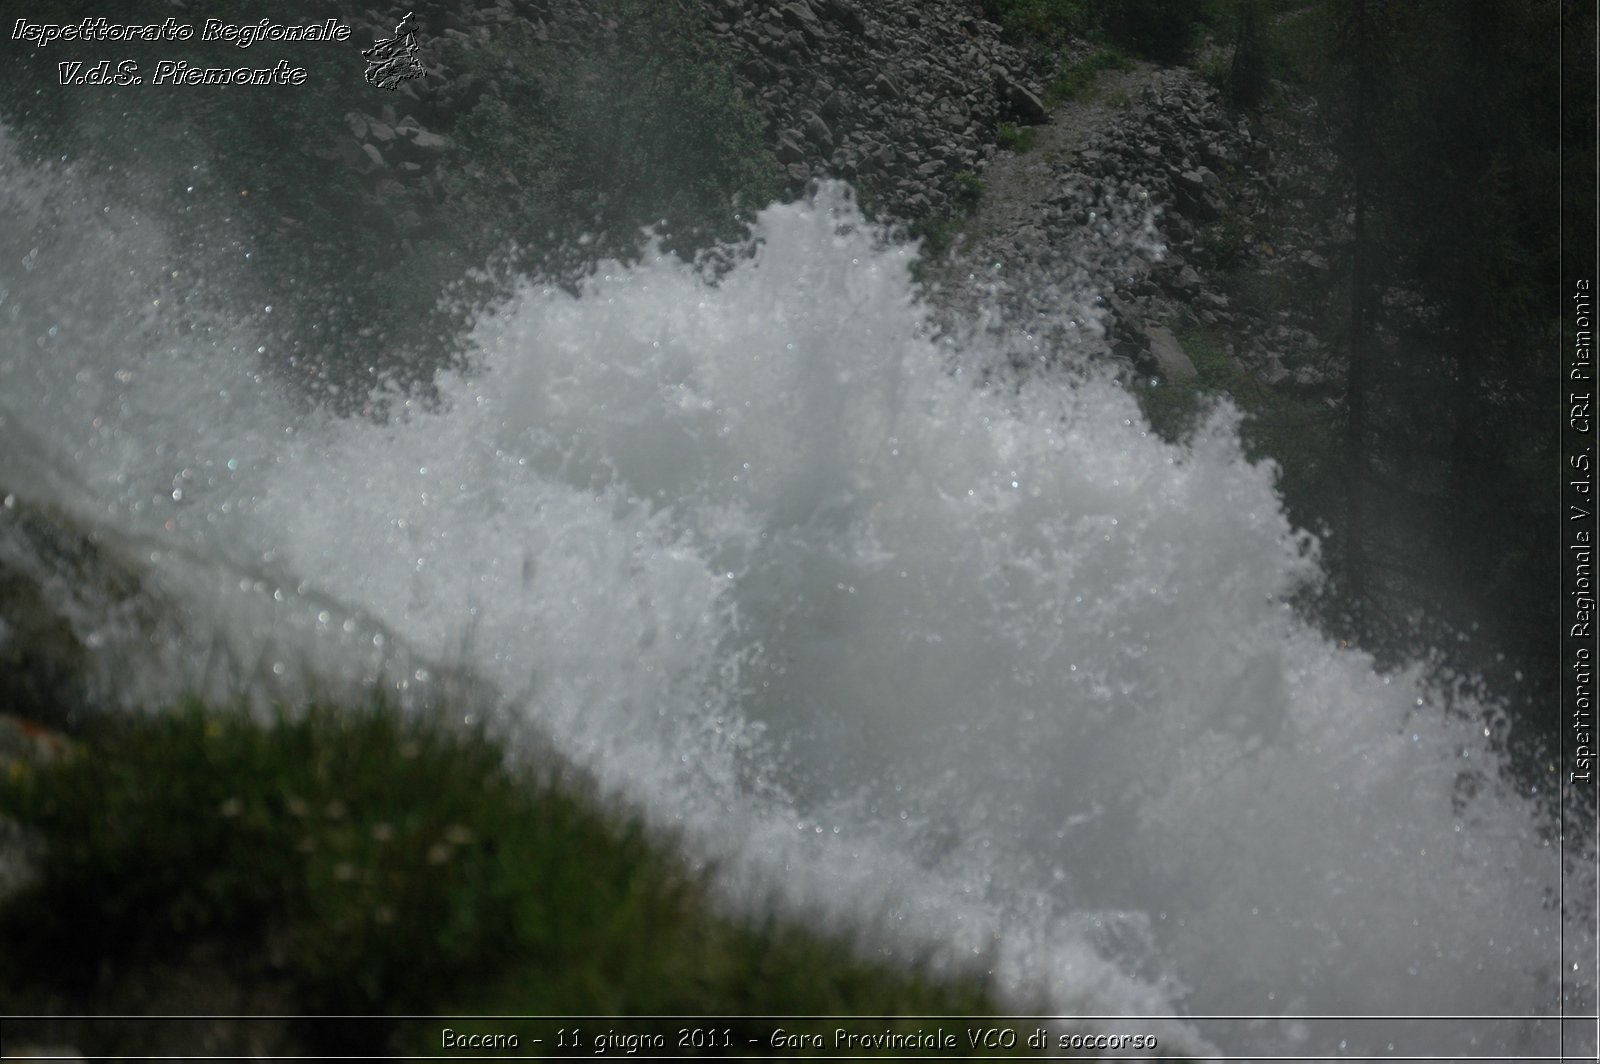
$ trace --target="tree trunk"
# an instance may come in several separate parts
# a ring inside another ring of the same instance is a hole
[[[1352,216],[1349,325],[1344,452],[1346,476],[1345,538],[1342,574],[1352,636],[1359,641],[1368,634],[1366,599],[1368,593],[1367,530],[1367,403],[1370,372],[1369,255],[1366,212],[1370,193],[1371,141],[1369,83],[1375,68],[1371,57],[1373,29],[1369,0],[1352,0],[1351,36],[1354,105],[1349,135],[1352,187]]]

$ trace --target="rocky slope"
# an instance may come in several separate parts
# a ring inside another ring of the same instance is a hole
[[[1267,216],[1281,209],[1281,189],[1318,159],[1292,164],[1271,145],[1280,133],[1229,109],[1195,70],[1139,64],[1103,73],[1084,99],[1057,107],[1025,153],[1003,151],[983,170],[984,198],[939,277],[948,303],[969,315],[998,294],[1004,327],[1028,331],[1045,360],[1069,345],[1115,359],[1123,375],[1193,381],[1197,371],[1172,332],[1177,322],[1215,330],[1242,369],[1267,385],[1322,384],[1328,355],[1311,331],[1309,307],[1266,305],[1238,282],[1252,274],[1277,274],[1287,286],[1310,282],[1329,265],[1315,247],[1327,247],[1334,235],[1278,225],[1269,226]],[[1061,314],[1063,293],[1096,289],[1101,299],[1087,317],[1097,317],[1105,333],[1085,340],[1074,317]]]
[[[800,194],[812,178],[849,180],[875,217],[905,223],[959,217],[979,179],[983,195],[949,267],[933,271],[947,306],[971,312],[999,286],[1006,318],[1023,329],[1042,328],[1041,352],[1082,337],[1050,336],[1063,293],[1111,277],[1107,345],[1126,372],[1186,378],[1194,373],[1170,328],[1180,318],[1221,331],[1232,355],[1263,382],[1317,386],[1328,376],[1327,357],[1299,307],[1238,299],[1216,275],[1254,270],[1312,283],[1329,265],[1321,251],[1337,234],[1274,230],[1269,245],[1263,222],[1295,175],[1330,163],[1305,144],[1286,156],[1271,145],[1288,134],[1232,112],[1194,69],[1139,66],[1104,73],[1092,94],[1047,110],[1039,95],[1055,61],[1007,42],[974,0],[892,0],[868,5],[841,0],[703,0],[705,23],[734,58],[741,93],[759,108],[787,195]],[[366,172],[380,200],[416,188],[437,199],[458,159],[450,153],[450,129],[481,97],[506,91],[492,70],[459,71],[435,64],[426,78],[373,98],[374,107],[347,115],[348,138],[321,149]],[[429,2],[416,8],[426,41],[430,31],[456,44],[484,48],[515,25],[543,40],[586,40],[609,32],[605,17],[588,5],[562,0],[500,0],[464,7]],[[999,148],[995,137],[1002,122],[1038,125],[1037,147],[1026,155]],[[1148,211],[1155,229],[1140,249],[1121,242]],[[389,31],[375,14],[360,29],[372,37]],[[402,211],[401,227],[426,225],[417,211]]]
[[[869,4],[845,0],[700,0],[708,29],[731,51],[741,91],[760,109],[789,194],[797,193],[815,176],[852,180],[882,215],[908,220],[950,208],[953,176],[977,168],[995,151],[994,130],[1003,121],[1039,122],[1047,114],[1036,93],[1041,61],[1002,40],[999,27],[983,18],[974,0],[890,0]],[[442,64],[428,37],[479,54],[515,29],[541,42],[601,40],[616,27],[594,5],[568,0],[506,0],[460,6],[431,0],[416,6],[427,78],[402,83],[396,92],[371,95],[370,106],[348,114],[349,137],[317,149],[354,167],[391,192],[417,188],[442,196],[442,170],[460,163],[449,154],[451,128],[485,95],[492,98],[509,90],[492,65],[465,71]],[[370,11],[358,24],[358,37],[367,40],[390,34],[389,16]],[[425,219],[414,212],[401,226],[422,227]]]

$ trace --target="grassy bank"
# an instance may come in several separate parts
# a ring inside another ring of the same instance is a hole
[[[36,877],[0,909],[0,1011],[12,1014],[628,1015],[983,1016],[1000,1007],[983,977],[934,978],[926,970],[861,959],[849,942],[774,919],[753,924],[716,911],[702,874],[691,870],[671,844],[605,802],[570,772],[516,763],[484,731],[426,723],[385,706],[318,706],[257,721],[244,713],[189,704],[161,714],[101,717],[67,757],[48,764],[14,761],[0,772],[0,816],[22,823],[36,842]],[[68,1043],[89,1054],[233,1053],[420,1054],[442,1052],[440,1023],[396,1020],[280,1021],[7,1021],[7,1042]],[[771,1053],[772,1021],[718,1021],[708,1053]],[[785,1022],[787,1031],[832,1036],[833,1029],[910,1032],[935,1025],[910,1018]],[[454,1023],[458,1033],[517,1033],[525,1052],[535,1037],[552,1046],[564,1021]],[[626,1024],[627,1032],[660,1034],[673,1052],[682,1023],[664,1020]]]

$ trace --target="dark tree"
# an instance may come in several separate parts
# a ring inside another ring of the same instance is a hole
[[[1369,470],[1369,400],[1376,352],[1373,341],[1375,240],[1370,224],[1381,146],[1381,118],[1389,69],[1385,0],[1336,0],[1330,106],[1346,171],[1349,232],[1348,313],[1346,335],[1345,419],[1343,441],[1345,482],[1343,535],[1339,576],[1350,635],[1363,641],[1370,635],[1368,514]]]

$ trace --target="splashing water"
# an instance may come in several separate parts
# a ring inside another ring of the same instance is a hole
[[[148,582],[260,667],[242,680],[265,685],[284,671],[419,685],[441,664],[473,673],[613,789],[686,834],[695,857],[719,862],[726,902],[854,929],[867,948],[907,954],[939,941],[951,965],[982,956],[1019,1000],[1041,989],[1062,1013],[1141,1016],[1552,1015],[1560,1003],[1559,855],[1529,802],[1504,785],[1481,722],[1442,715],[1416,675],[1379,676],[1365,654],[1337,648],[1291,612],[1287,596],[1319,575],[1315,542],[1287,524],[1269,465],[1246,462],[1227,407],[1182,447],[1160,441],[1125,390],[1093,372],[1000,395],[949,371],[1003,359],[993,339],[934,343],[907,271],[915,250],[879,240],[837,188],[760,215],[757,252],[714,283],[667,256],[603,269],[579,296],[531,286],[476,325],[470,368],[441,376],[437,406],[402,399],[386,425],[319,415],[260,369],[262,353],[242,328],[209,318],[161,280],[172,257],[150,219],[90,207],[88,187],[22,167],[6,152],[0,198],[22,225],[0,235],[0,437],[7,491],[63,509],[148,561]],[[1360,1053],[1552,1052],[1555,1023],[1263,1020],[1124,1022],[1163,1035],[1162,1052]],[[203,643],[175,634],[125,680],[128,697],[154,697],[214,681]]]

